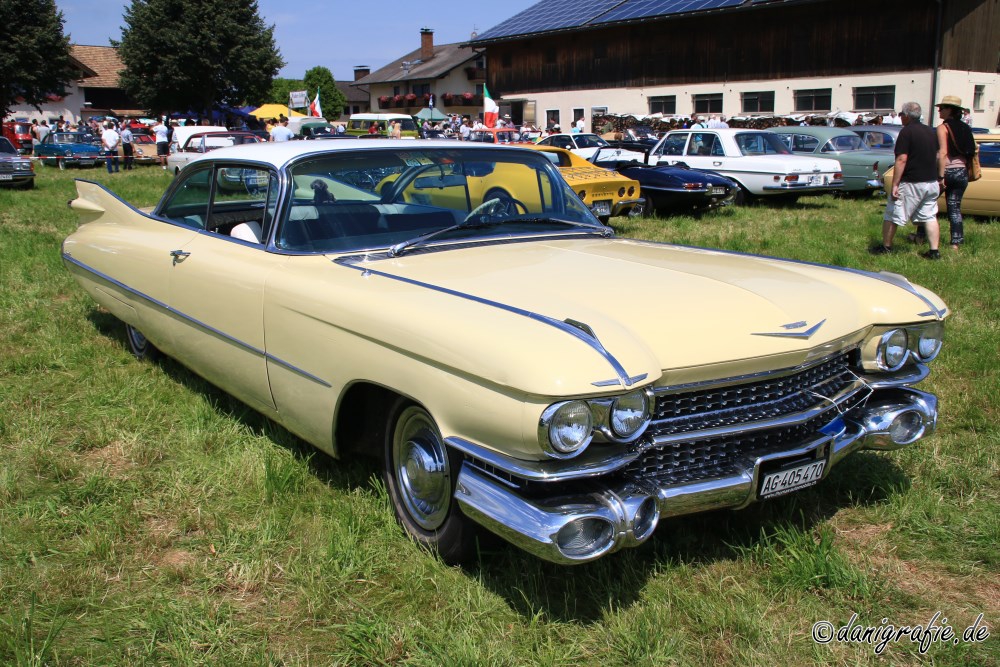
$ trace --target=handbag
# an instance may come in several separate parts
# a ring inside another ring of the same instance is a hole
[[[981,179],[982,173],[979,156],[978,145],[975,151],[971,156],[966,156],[967,168],[967,177],[969,182],[973,182]],[[945,123],[945,128],[951,143],[958,149],[957,143],[955,141],[954,136],[950,128]]]

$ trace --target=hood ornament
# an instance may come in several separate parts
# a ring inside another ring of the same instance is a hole
[[[778,332],[767,332],[753,333],[750,335],[759,336],[779,337],[786,338],[807,339],[811,337],[815,332],[819,330],[826,321],[824,318],[823,320],[808,328],[803,331],[795,331],[808,326],[808,322],[804,321],[799,321],[781,325],[779,326],[786,331]]]

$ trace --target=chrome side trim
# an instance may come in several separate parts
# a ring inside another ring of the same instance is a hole
[[[357,258],[334,259],[334,263],[356,270],[367,276],[374,275],[427,289],[495,308],[545,324],[571,335],[589,346],[604,358],[618,376],[618,382],[627,389],[646,377],[646,375],[629,376],[619,361],[593,336],[589,335],[577,327],[557,319],[513,306],[441,286],[396,275],[359,265]]]
[[[115,279],[77,260],[67,253],[62,252],[63,261],[70,263],[107,282],[165,311],[170,313],[195,326],[205,331],[220,337],[252,353],[262,357],[310,380],[329,388],[331,384],[320,378],[279,358],[203,322]]]
[[[500,472],[528,481],[545,482],[590,478],[607,474],[623,468],[636,459],[639,454],[636,448],[601,444],[592,446],[579,456],[569,461],[559,460],[534,461],[512,458],[458,437],[446,437],[445,442],[449,446],[476,460],[471,464],[480,469],[483,465],[493,468]]]

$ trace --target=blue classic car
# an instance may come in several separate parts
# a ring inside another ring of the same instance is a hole
[[[598,165],[615,171],[640,183],[642,196],[646,198],[645,213],[664,213],[703,210],[731,203],[739,189],[735,182],[714,172],[690,168],[685,165],[653,166],[634,161],[615,160],[613,151],[608,151],[606,158],[602,156],[603,150],[599,149],[590,160]]]
[[[79,132],[51,132],[35,148],[35,154],[46,166],[59,166],[62,170],[68,166],[95,166],[102,157],[100,140],[92,134]]]

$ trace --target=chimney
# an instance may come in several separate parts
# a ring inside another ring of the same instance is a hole
[[[354,66],[354,80],[357,81],[361,79],[370,74],[370,67],[365,65],[361,65],[357,66]]]
[[[428,28],[423,28],[420,30],[421,40],[420,59],[425,62],[426,62],[433,58],[434,54],[433,35],[433,30]]]

